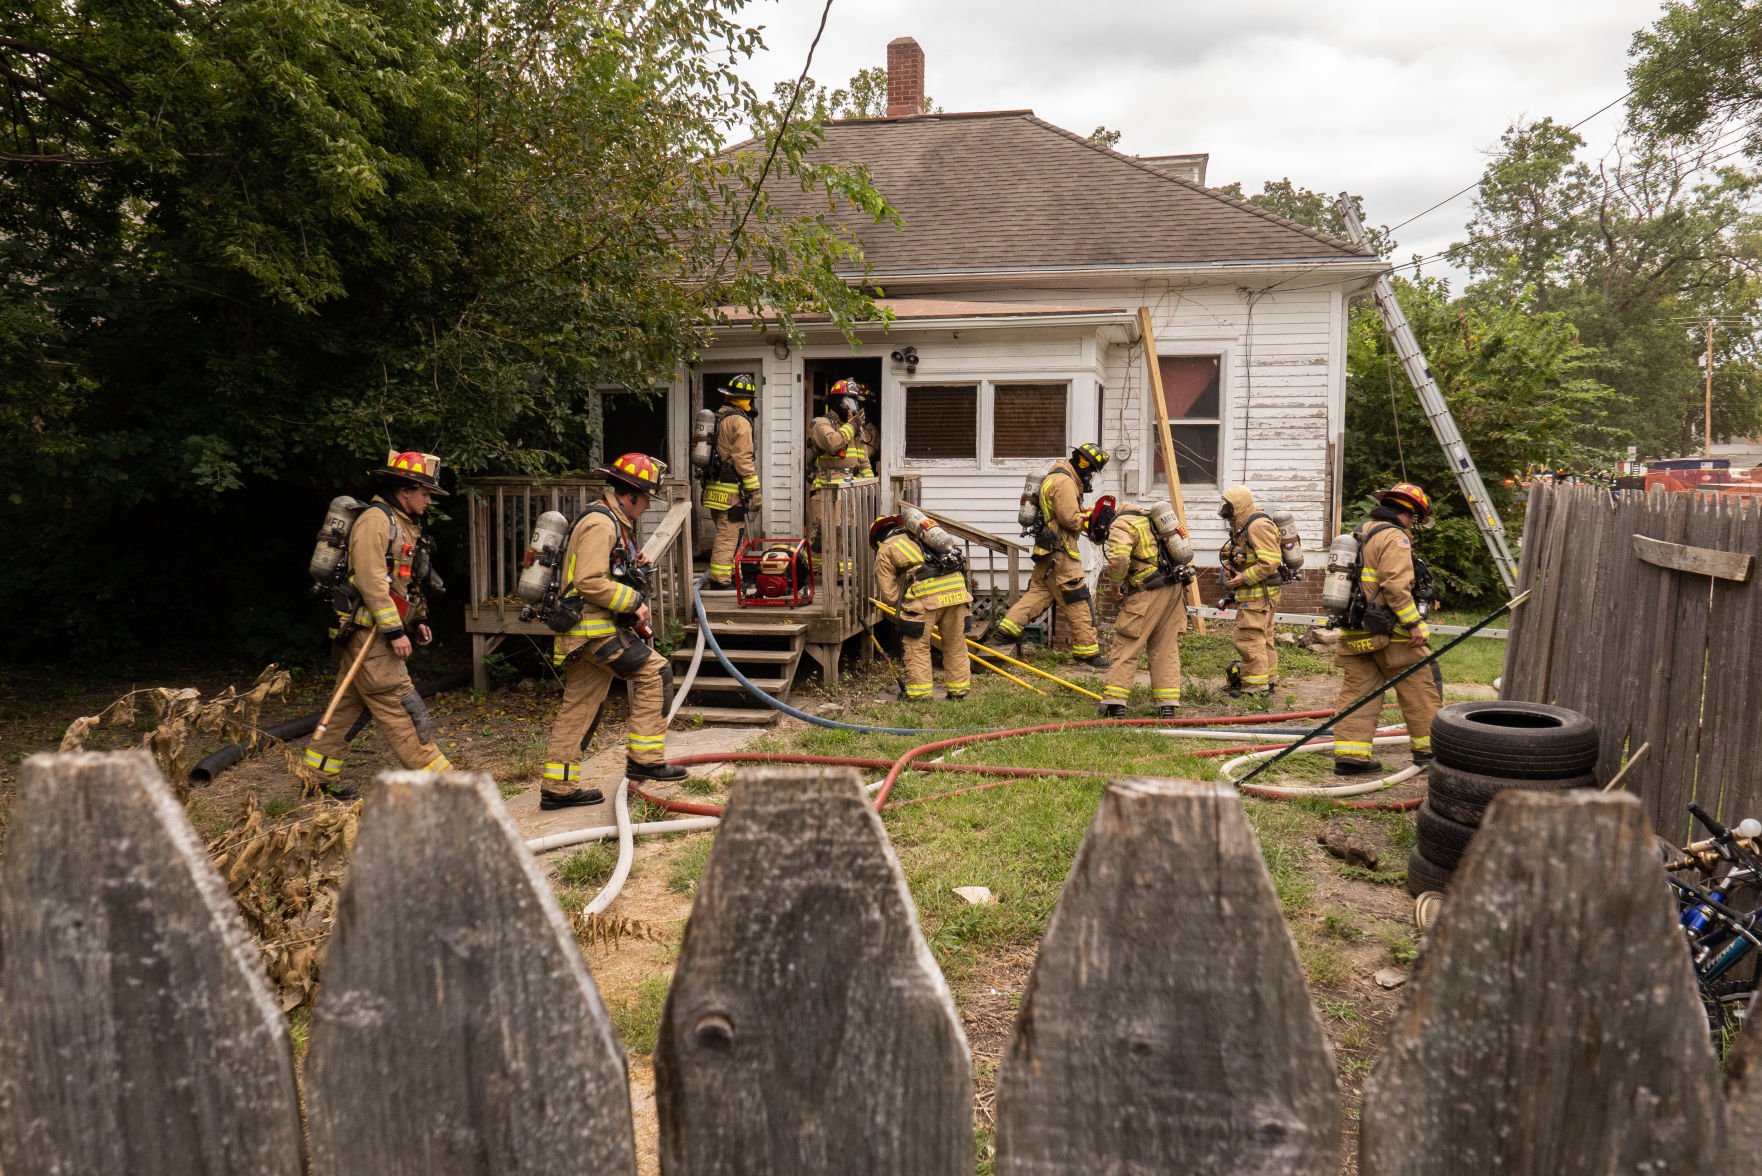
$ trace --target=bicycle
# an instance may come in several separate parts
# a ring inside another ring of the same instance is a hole
[[[1673,893],[1715,1049],[1722,1059],[1743,1024],[1762,976],[1762,822],[1749,817],[1730,829],[1692,802],[1687,810],[1712,837],[1681,847],[1661,845],[1664,869]],[[1706,879],[1704,886],[1679,876],[1692,870]]]

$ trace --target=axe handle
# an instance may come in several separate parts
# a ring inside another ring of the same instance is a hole
[[[314,731],[313,741],[322,738],[344,694],[352,682],[364,661],[367,653],[377,639],[377,632],[371,630],[338,686]]]

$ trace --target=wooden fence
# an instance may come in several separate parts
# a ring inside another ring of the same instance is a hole
[[[636,1160],[624,1055],[561,911],[486,775],[387,773],[369,794],[331,940],[304,1071],[305,1135],[289,1037],[241,923],[183,810],[144,753],[37,755],[26,762],[0,879],[0,1159],[8,1176],[56,1173],[632,1173]],[[1643,812],[1632,796],[1578,793],[1505,795],[1494,807],[1417,962],[1364,1098],[1357,1169],[1368,1176],[1749,1172],[1762,1171],[1762,1031],[1741,1038],[1724,1093]],[[1132,779],[1108,787],[1046,933],[998,1079],[999,1173],[1329,1174],[1340,1169],[1340,1107],[1333,1064],[1266,870],[1235,793],[1221,785]],[[922,936],[900,868],[853,771],[752,772],[738,780],[699,888],[655,1050],[660,1166],[668,1174],[954,1174],[974,1171],[970,1063],[958,1016]]]
[[[1657,491],[1612,502],[1607,492],[1593,486],[1531,487],[1519,579],[1534,595],[1515,611],[1502,682],[1503,697],[1556,704],[1584,712],[1597,722],[1601,736],[1599,774],[1607,781],[1642,743],[1652,745],[1623,783],[1643,800],[1654,826],[1675,839],[1690,833],[1684,806],[1692,800],[1731,820],[1762,814],[1762,577],[1754,566],[1762,552],[1762,504],[1721,496]]]

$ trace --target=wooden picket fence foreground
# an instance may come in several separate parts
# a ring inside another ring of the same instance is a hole
[[[624,1054],[556,902],[486,775],[387,773],[369,795],[323,978],[306,1066],[304,1134],[288,1034],[240,921],[181,808],[145,754],[38,755],[27,761],[0,877],[0,1161],[7,1175],[291,1173],[633,1173],[636,1163]],[[1639,802],[1624,796],[1520,793],[1496,804],[1421,955],[1364,1097],[1358,1169],[1367,1176],[1762,1171],[1761,1033],[1747,1033],[1723,1091]],[[1333,1174],[1341,1162],[1335,1070],[1262,860],[1235,794],[1220,784],[1128,779],[1108,788],[1047,931],[998,1080],[999,1173]],[[699,888],[654,1057],[664,1173],[933,1175],[973,1172],[970,1059],[949,991],[925,944],[897,861],[852,771],[772,771],[740,779]]]

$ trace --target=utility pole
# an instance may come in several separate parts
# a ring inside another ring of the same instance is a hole
[[[1508,545],[1501,520],[1461,434],[1385,273],[1377,277],[1372,292],[1393,344],[1469,507],[1470,514],[1494,561],[1498,573],[1507,591],[1516,594],[1517,562]],[[1342,194],[1337,205],[1345,220],[1352,240],[1361,246],[1367,243],[1366,233],[1348,195]]]
[[[1711,457],[1712,430],[1711,423],[1711,388],[1713,368],[1713,335],[1715,320],[1710,317],[1706,325],[1705,391],[1704,396],[1704,457]]]

